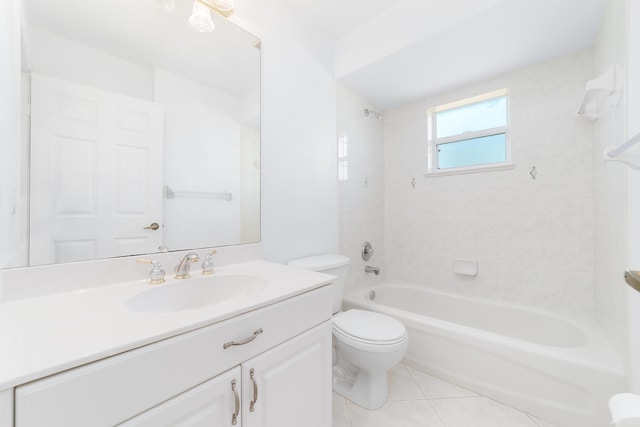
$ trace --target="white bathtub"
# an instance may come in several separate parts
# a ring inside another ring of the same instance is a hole
[[[597,324],[588,320],[571,320],[551,313],[484,300],[446,294],[422,288],[396,285],[385,285],[360,291],[347,296],[344,301],[344,309],[357,308],[388,314],[404,323],[409,333],[409,346],[404,363],[541,418],[562,427],[600,427],[610,425],[607,403],[611,396],[625,389],[624,373],[621,365]],[[370,291],[375,291],[375,299],[370,299]]]

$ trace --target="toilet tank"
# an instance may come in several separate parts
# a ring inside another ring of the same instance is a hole
[[[348,257],[335,254],[326,254],[297,259],[293,260],[288,263],[289,266],[315,271],[335,276],[337,277],[333,282],[333,313],[338,312],[341,308],[347,273],[349,268],[350,260]]]

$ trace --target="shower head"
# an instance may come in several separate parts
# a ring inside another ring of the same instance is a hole
[[[365,108],[364,111],[364,116],[368,117],[369,115],[373,115],[377,120],[381,120],[383,116],[382,115],[382,114],[377,112],[373,110],[370,110]]]

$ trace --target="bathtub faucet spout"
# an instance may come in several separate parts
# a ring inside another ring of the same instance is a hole
[[[378,267],[366,266],[365,268],[365,272],[368,273],[374,273],[375,275],[379,275],[380,273],[380,268]]]

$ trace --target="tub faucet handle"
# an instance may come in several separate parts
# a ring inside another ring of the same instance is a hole
[[[365,242],[362,247],[361,252],[362,259],[365,261],[369,261],[373,255],[374,254],[374,250],[370,242]]]

